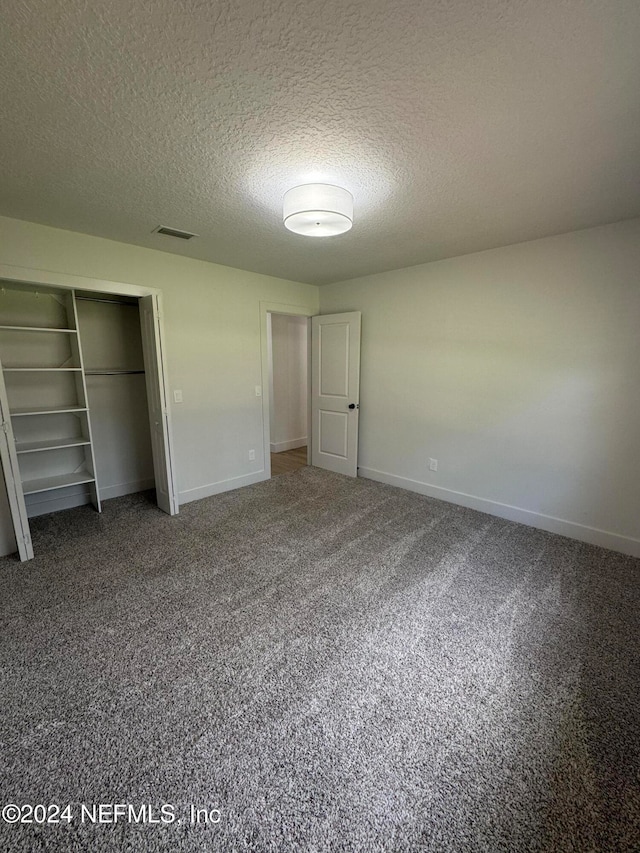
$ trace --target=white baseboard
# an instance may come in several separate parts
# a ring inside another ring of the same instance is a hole
[[[191,489],[184,490],[179,492],[179,500],[180,504],[187,503],[239,488],[269,479],[264,470],[261,471],[224,480]]]
[[[307,436],[283,442],[271,443],[270,446],[270,452],[277,453],[299,448],[307,445]]]
[[[155,488],[155,478],[149,478],[142,480],[136,481],[104,487],[100,485],[99,492],[101,500],[106,500]]]
[[[46,492],[29,497],[27,506],[28,516],[33,517],[85,505],[91,501],[88,491],[82,488],[63,496],[56,495],[52,492]],[[105,500],[155,488],[154,478],[134,481],[99,488],[100,499]]]
[[[640,557],[640,539],[633,538],[528,510],[407,478],[361,466],[358,470],[358,476],[415,492],[519,523],[534,527],[594,545],[616,551],[636,557]]]
[[[29,518],[37,517],[46,514],[85,505],[90,503],[90,494],[86,491],[77,491],[62,497],[58,496],[53,497],[51,492],[46,492],[37,496],[38,500],[34,500],[35,496],[27,503],[27,514]]]

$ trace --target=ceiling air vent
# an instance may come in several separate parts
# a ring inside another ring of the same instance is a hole
[[[184,240],[189,240],[197,236],[196,234],[164,226],[159,226],[151,233],[156,233],[161,235],[168,236]]]

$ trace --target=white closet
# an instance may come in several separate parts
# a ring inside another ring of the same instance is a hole
[[[177,510],[171,462],[170,433],[161,348],[157,296],[138,299],[4,283],[0,291],[0,411],[3,432],[0,436],[0,454],[19,553],[23,560],[33,556],[27,518],[89,502],[100,512],[101,500],[153,487],[159,482],[158,504],[171,514]],[[143,348],[139,305],[144,308],[144,328],[151,327]],[[153,404],[147,407],[148,390]],[[150,432],[150,414],[155,433]]]
[[[36,292],[3,287],[0,299],[0,358],[3,382],[0,391],[3,413],[3,430],[12,436],[27,514],[30,508],[46,502],[50,492],[66,497],[70,488],[85,487],[96,510],[101,509],[96,472],[87,394],[75,300],[72,293]]]

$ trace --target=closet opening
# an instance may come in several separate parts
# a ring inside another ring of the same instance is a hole
[[[33,557],[28,518],[91,503],[99,513],[104,500],[155,488],[158,507],[172,515],[177,507],[159,298],[157,294],[135,295],[32,285],[4,280],[0,285],[0,406],[3,430],[0,434],[0,449],[8,506],[0,502],[0,514],[10,516],[21,560]],[[0,530],[8,529],[7,517],[0,519]]]
[[[79,333],[82,343],[87,394],[93,437],[97,480],[102,500],[155,488],[152,451],[138,300],[131,297],[112,297],[76,292]]]

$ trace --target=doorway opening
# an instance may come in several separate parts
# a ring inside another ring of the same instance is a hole
[[[256,393],[262,396],[264,459],[264,479],[271,478],[271,463],[272,441],[276,452],[285,450],[271,435],[271,400],[274,392],[270,385],[270,378],[273,374],[272,361],[272,315],[295,316],[302,323],[306,322],[306,357],[301,359],[306,368],[306,441],[307,451],[306,464],[353,477],[358,475],[358,446],[361,318],[360,312],[348,312],[331,315],[317,315],[302,306],[261,302],[261,372],[263,385],[256,388]]]
[[[296,471],[308,464],[310,440],[309,425],[309,322],[306,316],[273,312],[268,312],[267,319],[268,383],[269,417],[268,421],[270,470],[272,477]]]

